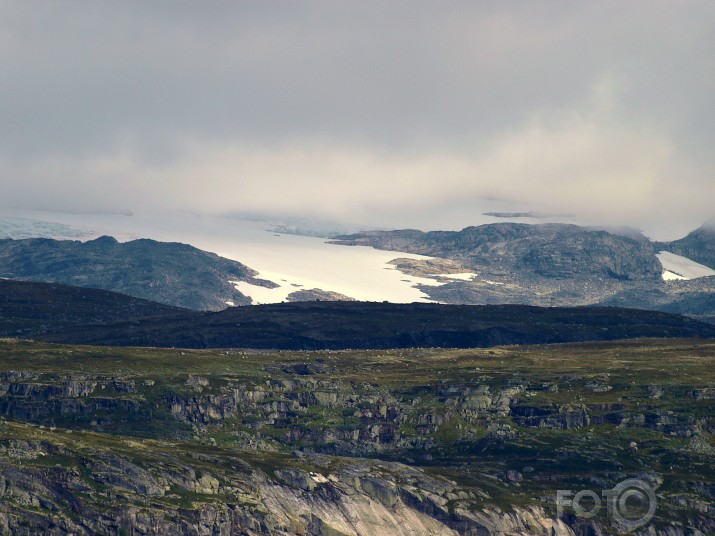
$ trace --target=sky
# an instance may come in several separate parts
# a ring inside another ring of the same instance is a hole
[[[62,211],[135,212],[189,211],[214,215],[244,213],[318,217],[378,226],[443,229],[467,226],[488,206],[576,215],[583,223],[635,226],[658,238],[676,238],[715,216],[715,3],[710,0],[561,2],[551,1],[327,1],[0,0],[0,207]]]

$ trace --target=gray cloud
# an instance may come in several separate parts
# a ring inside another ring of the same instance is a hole
[[[0,178],[5,206],[70,209],[192,209],[209,212],[255,211],[316,214],[410,225],[440,225],[439,213],[450,223],[469,224],[470,199],[493,197],[520,202],[536,210],[576,212],[588,221],[641,226],[659,233],[695,225],[712,216],[715,182],[711,140],[715,138],[714,4],[705,1],[581,2],[231,2],[105,1],[31,2],[0,1],[0,107]]]

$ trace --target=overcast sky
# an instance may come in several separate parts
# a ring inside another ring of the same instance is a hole
[[[527,210],[574,213],[588,222],[635,225],[653,234],[695,227],[715,214],[715,1],[606,1],[324,1],[0,0],[0,206],[60,210],[128,210],[139,212],[185,209],[214,214],[241,212],[308,215],[395,226],[447,227],[464,224],[490,199]]]

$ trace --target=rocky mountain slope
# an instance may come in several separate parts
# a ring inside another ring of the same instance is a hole
[[[19,337],[84,344],[204,348],[229,347],[301,349],[386,348],[422,347],[467,347],[512,344],[566,342],[653,337],[715,337],[715,327],[685,317],[657,312],[612,308],[544,308],[516,305],[484,306],[454,306],[435,304],[394,304],[359,302],[306,302],[231,308],[218,312],[200,312],[164,306],[103,291],[27,282],[0,281],[0,336]]]
[[[603,507],[588,519],[567,507],[559,519],[556,505],[558,490],[608,490],[633,477],[655,491],[655,516],[629,533],[644,536],[697,536],[715,532],[715,475],[711,461],[715,448],[715,347],[712,342],[645,340],[624,343],[455,350],[324,351],[319,353],[76,347],[0,340],[0,531],[13,534],[360,535],[590,535],[626,533],[627,527]],[[631,520],[643,514],[632,510]]]
[[[659,243],[658,246],[664,250],[686,257],[706,266],[715,267],[715,223],[710,223],[692,232],[682,239],[667,243]]]
[[[654,243],[639,235],[622,236],[608,231],[563,224],[547,224],[535,225],[508,223],[499,223],[467,228],[457,232],[385,231],[373,231],[340,237],[332,242],[341,245],[360,245],[399,252],[416,253],[446,259],[459,264],[461,271],[475,274],[470,280],[449,282],[440,286],[420,286],[434,300],[449,303],[483,304],[496,303],[519,303],[535,305],[579,305],[616,304],[629,307],[646,308],[695,314],[715,314],[715,277],[704,278],[696,284],[686,281],[662,281],[663,269],[655,254],[664,249],[688,257],[700,263],[715,265],[715,232],[705,227],[678,241],[667,243]],[[429,261],[425,261],[421,269],[412,260],[403,262],[398,258],[395,263],[400,269],[409,265],[408,273],[421,276],[430,273]]]
[[[226,259],[185,244],[160,242],[144,239],[121,243],[113,238],[105,236],[88,242],[48,239],[0,240],[0,277],[4,278],[65,284],[113,291],[170,305],[200,310],[220,310],[226,308],[229,301],[238,305],[251,303],[250,299],[235,289],[230,280],[247,281],[252,284],[270,287],[275,284],[255,278],[256,272],[238,262]]]
[[[653,245],[645,239],[638,239],[615,235],[606,231],[594,230],[574,225],[558,224],[531,225],[527,224],[501,223],[466,228],[459,232],[437,231],[432,232],[410,231],[373,231],[342,237],[333,242],[345,245],[366,245],[378,248],[459,260],[466,266],[478,270],[486,267],[507,272],[523,270],[551,279],[566,279],[581,276],[590,276],[623,280],[658,280],[662,270],[656,258]]]

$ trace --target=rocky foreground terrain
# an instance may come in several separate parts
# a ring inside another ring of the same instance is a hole
[[[698,535],[715,533],[715,343],[690,340],[644,340],[630,342],[454,350],[417,349],[407,350],[297,352],[128,348],[64,346],[7,339],[0,344],[0,532],[18,534],[222,534],[327,535],[356,534],[591,535],[620,533],[626,529],[603,508],[590,520],[567,508],[560,519],[556,508],[557,489],[608,491],[624,479],[637,478],[656,490],[657,508],[651,522],[631,532],[643,535]]]

